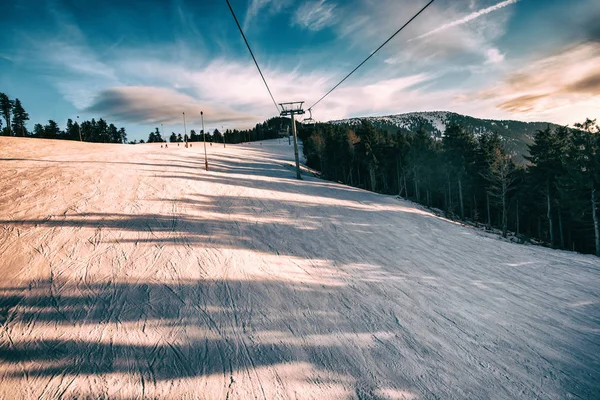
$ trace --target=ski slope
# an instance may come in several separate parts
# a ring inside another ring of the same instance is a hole
[[[148,398],[171,399],[530,399],[600,398],[600,258],[515,244],[437,217],[411,203],[310,177],[298,182],[292,168],[293,151],[287,140],[228,146],[208,146],[209,172],[205,172],[202,143],[161,149],[160,144],[114,145],[0,137],[0,399]]]

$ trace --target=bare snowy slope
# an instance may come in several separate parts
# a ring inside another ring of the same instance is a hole
[[[160,144],[110,145],[0,137],[0,399],[107,398],[208,398],[431,399],[597,398],[600,391],[600,261],[595,257],[508,243],[436,217],[408,202],[307,177],[297,182],[291,169],[292,148],[284,140],[236,146],[208,146],[210,172],[205,172],[201,144],[160,149]]]

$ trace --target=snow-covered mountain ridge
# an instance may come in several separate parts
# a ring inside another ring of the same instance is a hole
[[[452,123],[457,123],[478,136],[486,133],[497,132],[504,142],[508,151],[519,158],[528,154],[527,145],[532,143],[535,132],[548,126],[557,127],[557,125],[546,122],[526,122],[511,120],[502,120],[482,119],[447,111],[432,111],[430,112],[414,112],[384,116],[362,117],[328,121],[333,124],[358,125],[363,118],[369,121],[379,128],[394,132],[399,130],[405,132],[416,132],[421,126],[434,137],[441,138],[447,126]]]

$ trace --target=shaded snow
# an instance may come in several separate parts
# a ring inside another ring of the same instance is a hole
[[[293,150],[285,140],[233,146],[208,146],[210,172],[204,171],[203,146],[162,148],[158,145],[109,145],[0,137],[0,258],[2,273],[0,280],[0,398],[269,398],[454,398],[595,398],[600,391],[600,261],[595,257],[509,243],[434,216],[414,204],[306,176],[304,181],[293,180]]]

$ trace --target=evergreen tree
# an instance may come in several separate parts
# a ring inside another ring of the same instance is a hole
[[[110,141],[110,137],[108,128],[109,128],[108,124],[104,119],[100,118],[97,122],[96,131],[96,142],[105,143],[109,143]]]
[[[61,132],[60,128],[57,123],[53,120],[49,120],[48,122],[49,123],[44,126],[43,131],[44,138],[51,139],[55,139],[60,138],[62,132]]]
[[[223,142],[223,137],[221,133],[218,129],[216,129],[213,131],[212,138],[213,141],[218,143]]]
[[[434,197],[439,194],[443,199],[444,191],[444,183],[445,181],[443,172],[444,170],[444,155],[441,142],[433,139],[433,136],[429,135],[431,139],[429,149],[425,153],[423,161],[423,171],[421,175],[423,184],[422,185],[423,189],[425,192],[425,204],[430,207],[434,207]]]
[[[126,131],[124,127],[121,127],[118,132],[119,132],[119,137],[120,143],[124,143],[123,144],[127,143],[127,136]],[[161,137],[161,141],[162,143],[162,139]]]
[[[555,246],[554,207],[556,199],[557,181],[562,172],[562,162],[561,157],[565,149],[564,137],[555,134],[548,125],[546,129],[537,131],[534,138],[534,143],[529,146],[529,150],[530,156],[524,157],[533,164],[528,169],[529,174],[533,177],[532,182],[537,182],[537,191],[543,195],[546,211],[546,218],[548,222],[548,237],[551,245]]]
[[[41,124],[37,123],[34,126],[33,133],[34,137],[40,138],[44,138],[45,137],[45,133],[44,128]]]
[[[11,122],[11,116],[13,105],[13,101],[9,99],[9,97],[5,94],[0,92],[0,111],[5,121],[7,134],[9,136],[13,135],[11,128],[12,127]]]
[[[414,196],[419,203],[421,200],[422,185],[424,181],[424,177],[423,175],[427,166],[426,160],[429,159],[430,153],[432,151],[433,143],[431,138],[425,130],[422,126],[411,138],[407,155],[408,164],[411,172],[414,189]]]
[[[77,123],[73,123],[72,119],[69,118],[67,121],[65,133],[65,138],[68,140],[79,140],[79,127]]]
[[[17,136],[17,135],[26,136],[27,131],[25,125],[27,120],[29,120],[29,116],[22,106],[20,101],[17,97],[14,101],[14,105],[12,111],[13,118],[12,119],[12,130],[14,135]]]
[[[578,129],[573,131],[567,154],[566,163],[568,172],[568,197],[574,200],[571,209],[574,213],[574,217],[585,225],[590,220],[594,239],[594,250],[596,255],[600,256],[600,219],[598,209],[600,205],[600,163],[600,129],[595,120],[587,120],[583,123],[574,124]]]
[[[111,143],[121,143],[121,138],[118,129],[115,125],[111,123],[108,127],[107,132],[108,141]]]
[[[303,139],[303,152],[309,166],[310,165],[316,166],[323,175],[325,172],[324,163],[323,161],[325,145],[325,140],[321,132],[319,132],[320,126],[318,123],[316,126],[312,128],[310,136]]]
[[[484,176],[487,181],[489,193],[494,197],[501,207],[501,224],[503,237],[507,237],[508,221],[508,202],[514,188],[517,177],[515,173],[515,166],[510,158],[501,147],[496,152],[495,156],[492,160],[490,165]]]
[[[81,133],[83,141],[87,142],[91,142],[93,138],[93,133],[95,124],[95,120],[93,119],[90,121],[85,121],[81,122]]]
[[[407,164],[407,158],[409,147],[410,147],[408,139],[402,131],[397,131],[394,142],[393,142],[395,166],[397,183],[397,192],[400,197],[404,191],[404,197],[407,197],[407,176],[406,172]]]
[[[361,120],[361,126],[357,129],[356,133],[360,140],[361,141],[357,144],[357,148],[361,155],[361,159],[363,160],[364,166],[368,173],[371,191],[376,191],[377,187],[377,170],[379,162],[377,155],[378,139],[377,132],[371,122],[365,119]]]
[[[163,140],[158,127],[156,127],[154,132],[151,132],[147,141],[147,143],[163,142]]]
[[[465,197],[470,199],[470,196],[466,196],[466,186],[473,175],[473,168],[475,164],[476,156],[476,142],[473,134],[468,132],[458,125],[449,125],[446,129],[443,139],[443,143],[446,162],[448,166],[448,182],[450,187],[450,180],[454,179],[457,185],[461,220],[465,218]]]
[[[173,131],[169,139],[169,141],[172,143],[177,142],[178,139],[176,134]]]
[[[475,169],[479,172],[474,178],[475,184],[479,189],[475,196],[479,198],[479,204],[485,205],[485,222],[489,230],[492,224],[492,186],[489,177],[494,177],[493,168],[505,154],[499,135],[495,132],[491,133],[483,134],[478,138],[478,142]]]

